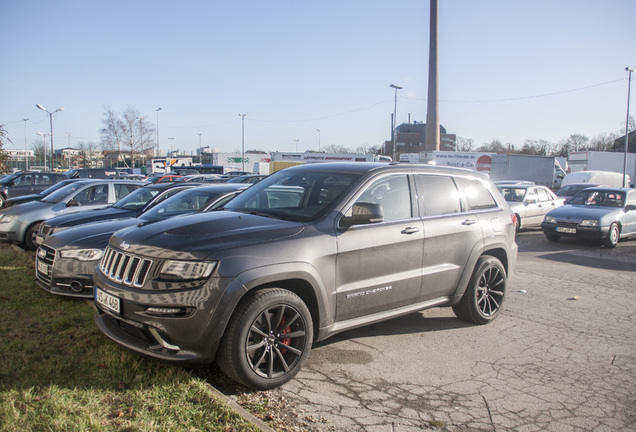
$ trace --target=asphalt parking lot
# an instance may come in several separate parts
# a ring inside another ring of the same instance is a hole
[[[472,326],[456,319],[450,309],[435,309],[343,333],[314,346],[308,362],[297,378],[283,387],[266,393],[269,399],[278,402],[277,416],[283,417],[295,430],[380,431],[408,431],[433,430],[456,431],[621,431],[636,429],[636,240],[622,241],[614,250],[567,239],[550,244],[540,231],[520,232],[517,240],[520,250],[516,273],[509,283],[505,309],[495,322],[486,326]]]

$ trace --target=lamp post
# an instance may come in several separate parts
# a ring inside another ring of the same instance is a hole
[[[393,147],[393,158],[392,156],[393,161],[395,161],[396,155],[396,119],[397,97],[397,91],[401,89],[403,89],[404,88],[398,85],[392,84],[389,86],[395,90],[394,109],[394,114],[392,123]]]
[[[295,143],[295,152],[298,152],[298,145],[299,139],[294,139]]]
[[[43,166],[46,167],[46,140],[47,139],[43,138],[44,142],[43,149],[44,153],[44,157]],[[36,134],[42,136],[46,137],[48,135],[52,135],[48,133],[36,132]]]
[[[245,169],[244,164],[245,158],[245,154],[244,135],[244,119],[247,114],[239,114],[237,115],[241,116],[242,130],[242,159],[241,157],[242,165],[242,171],[246,170]]]
[[[173,140],[176,138],[172,137],[171,138],[167,138],[169,139],[171,144],[170,147],[170,153],[169,158],[172,158],[173,154]]]
[[[28,171],[28,155],[27,136],[27,129],[26,122],[29,120],[25,118],[25,119],[22,120],[26,123],[24,123],[25,137],[25,171]]]
[[[65,107],[61,107],[56,110],[52,112],[50,112],[40,104],[36,104],[37,108],[44,111],[48,113],[50,117],[50,125],[51,147],[51,171],[53,171],[53,154],[54,150],[53,143],[53,134],[52,119],[52,115],[55,113],[62,111]]]
[[[70,132],[66,132],[66,133],[68,137],[68,147],[67,151],[68,159],[68,168],[70,171],[71,165],[71,155],[70,138],[71,134]]]
[[[628,187],[627,182],[627,159],[629,139],[629,113],[630,101],[631,79],[631,75],[634,70],[626,66],[625,70],[628,71],[628,86],[627,107],[627,111],[625,133],[624,156],[623,181],[623,187]]]
[[[156,109],[157,115],[157,128],[156,133],[157,137],[156,141],[156,157],[160,157],[159,137],[159,111],[163,110],[161,109],[163,108],[158,108]]]
[[[145,151],[144,145],[143,132],[143,119],[147,118],[144,116],[140,116],[136,118],[140,121],[140,144],[139,148],[142,153]],[[131,166],[134,170],[134,149],[131,149]]]
[[[316,129],[316,130],[318,133],[318,152],[320,152],[321,144],[321,136],[320,131],[321,133],[320,129]]]

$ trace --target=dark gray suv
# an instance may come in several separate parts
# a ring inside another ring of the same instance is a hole
[[[293,378],[307,359],[312,343],[352,328],[437,306],[452,307],[458,317],[475,324],[487,324],[500,313],[517,254],[514,216],[494,185],[485,177],[477,172],[429,166],[358,163],[325,163],[299,166],[282,170],[256,184],[225,205],[225,211],[187,216],[115,232],[94,275],[97,325],[110,339],[142,355],[186,366],[205,366],[215,361],[229,377],[252,388],[265,389],[281,385]]]

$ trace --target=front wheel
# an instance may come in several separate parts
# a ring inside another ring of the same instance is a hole
[[[497,258],[490,256],[482,256],[478,260],[465,293],[462,299],[457,305],[453,306],[453,310],[457,317],[465,321],[476,324],[486,324],[495,319],[501,311],[506,293],[507,281],[506,271],[501,263]]]
[[[25,233],[24,243],[25,249],[30,250],[35,250],[39,247],[36,242],[36,235],[40,227],[40,223],[37,223],[30,226]]]
[[[618,243],[620,236],[620,231],[618,226],[616,223],[612,223],[609,229],[608,235],[602,242],[605,247],[612,248],[616,247]]]
[[[313,325],[310,313],[302,299],[290,291],[278,288],[267,288],[251,294],[237,308],[231,319],[218,351],[216,362],[226,375],[248,387],[260,390],[270,389],[281,385],[291,380],[300,370],[308,357],[313,338]]]

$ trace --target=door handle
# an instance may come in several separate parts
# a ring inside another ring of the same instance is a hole
[[[407,227],[400,232],[403,234],[412,234],[416,233],[420,231],[420,229],[416,227]]]
[[[474,220],[468,219],[467,219],[462,222],[462,225],[466,225],[469,226],[475,224],[477,221],[473,219]]]

